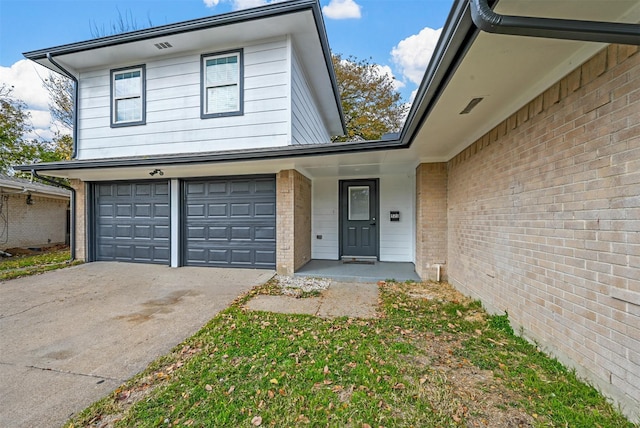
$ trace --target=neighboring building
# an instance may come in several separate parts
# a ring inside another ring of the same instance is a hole
[[[76,255],[87,260],[135,261],[173,265],[265,267],[290,275],[311,259],[372,258],[383,261],[412,262],[422,279],[433,278],[437,269],[460,290],[480,299],[491,312],[508,312],[514,326],[615,399],[632,419],[640,417],[640,126],[640,1],[551,2],[491,1],[495,14],[483,0],[456,0],[404,126],[398,137],[381,141],[331,144],[329,136],[343,133],[340,106],[319,4],[314,0],[294,0],[254,9],[26,53],[26,58],[79,79],[76,151],[74,161],[17,167],[71,180],[76,191]]]
[[[68,225],[70,192],[65,189],[0,174],[0,250],[18,247],[39,247],[50,244],[65,243],[68,239],[69,229]]]

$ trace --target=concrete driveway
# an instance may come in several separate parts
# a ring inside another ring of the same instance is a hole
[[[197,268],[193,267],[171,268],[163,266],[125,263],[97,262],[73,267],[40,275],[0,283],[0,427],[59,427],[72,416],[116,388],[123,382],[142,370],[151,362],[197,331],[209,320],[245,291],[268,280],[275,272],[264,270]]]

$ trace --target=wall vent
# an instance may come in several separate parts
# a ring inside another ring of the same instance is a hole
[[[471,112],[484,98],[482,97],[472,98],[471,100],[467,105],[459,114],[467,114]]]
[[[156,48],[160,50],[169,48],[174,47],[168,42],[162,42],[154,44]]]

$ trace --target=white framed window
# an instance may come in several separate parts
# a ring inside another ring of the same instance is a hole
[[[145,124],[146,120],[145,71],[145,65],[140,66],[111,70],[111,127],[138,125]]]
[[[243,50],[234,51],[212,54],[202,55],[201,84],[201,118],[208,118],[243,114]]]

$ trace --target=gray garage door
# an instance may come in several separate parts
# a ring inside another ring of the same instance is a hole
[[[168,182],[134,182],[94,183],[95,245],[95,261],[120,261],[165,264],[169,264],[170,252],[170,220],[169,187]]]
[[[184,254],[183,258],[184,264],[195,266],[242,267],[275,268],[276,242],[276,191],[275,176],[244,176],[242,177],[190,180],[184,182]]]

